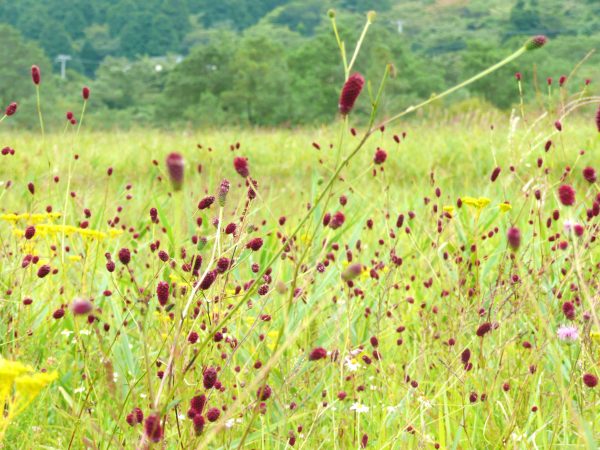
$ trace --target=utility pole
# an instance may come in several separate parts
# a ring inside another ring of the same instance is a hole
[[[56,62],[59,62],[61,65],[61,79],[65,80],[66,76],[66,64],[68,60],[69,62],[72,58],[70,55],[60,54],[56,57]]]

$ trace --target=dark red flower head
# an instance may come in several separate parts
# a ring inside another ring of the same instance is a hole
[[[118,257],[120,262],[125,265],[129,264],[129,263],[131,259],[131,254],[129,249],[125,248],[121,248],[118,253]]]
[[[567,79],[568,78],[564,75],[562,75],[559,79],[559,86],[562,87],[565,83]]]
[[[32,224],[25,229],[24,236],[27,240],[29,240],[33,238],[36,232],[36,230],[34,226]]]
[[[384,149],[378,148],[375,153],[374,159],[374,163],[376,164],[380,164],[384,163],[387,157],[387,154]]]
[[[572,206],[575,202],[575,190],[569,185],[561,185],[558,190],[559,199],[562,204],[566,206]]]
[[[317,347],[311,351],[309,357],[309,361],[314,361],[326,358],[327,354],[327,352],[324,348],[320,347]]]
[[[476,333],[478,337],[482,337],[491,330],[492,326],[491,323],[487,322],[485,322],[479,326],[476,332]]]
[[[600,104],[597,111],[595,119],[596,125],[598,132],[600,132]]]
[[[191,399],[190,404],[191,408],[195,410],[198,414],[202,413],[202,412],[207,400],[206,395],[202,394],[203,395],[195,396]]]
[[[198,208],[198,209],[203,210],[208,208],[214,203],[215,199],[215,197],[213,196],[208,196],[199,201]]]
[[[271,387],[267,384],[265,384],[265,385],[259,388],[257,392],[257,396],[259,400],[265,401],[271,397],[272,391]]]
[[[74,300],[71,305],[71,309],[74,315],[81,315],[88,314],[93,308],[93,304],[89,300],[80,298]]]
[[[168,283],[164,281],[160,281],[157,285],[156,292],[159,303],[161,306],[165,306],[167,304],[169,296],[169,285]]]
[[[6,107],[5,114],[8,116],[14,115],[17,110],[17,106],[18,106],[16,102],[12,102]]]
[[[500,167],[496,167],[493,171],[490,178],[491,182],[495,182],[495,181],[499,175],[501,171],[501,169]]]
[[[583,175],[584,179],[590,183],[595,183],[597,179],[597,175],[595,169],[591,167],[587,167],[583,169]]]
[[[219,187],[218,194],[218,200],[220,207],[224,207],[226,202],[227,196],[228,193],[230,188],[230,184],[228,180],[227,179],[223,179]]]
[[[594,375],[590,373],[585,373],[583,376],[583,381],[586,386],[590,388],[594,388],[598,383],[598,378]]]
[[[563,313],[568,320],[574,320],[575,318],[576,313],[575,312],[575,308],[573,303],[567,301],[563,303],[562,308]]]
[[[184,160],[182,155],[178,153],[174,152],[168,155],[166,159],[166,163],[170,179],[173,186],[173,189],[177,191],[181,189],[184,179]]]
[[[247,245],[246,243],[246,248],[250,249],[254,251],[258,251],[262,246],[263,242],[262,238],[253,238],[252,240],[248,241]]]
[[[160,417],[155,412],[147,417],[144,426],[145,433],[148,438],[153,442],[160,442],[163,436],[163,432],[162,427],[160,423]]]
[[[248,177],[250,173],[249,172],[248,162],[247,158],[241,157],[235,157],[233,162],[234,166],[235,169],[238,174],[244,178]]]
[[[538,49],[542,47],[547,43],[548,39],[546,36],[542,35],[538,35],[531,38],[526,42],[525,47],[528,51],[534,50]]]
[[[220,416],[220,410],[217,408],[210,408],[207,412],[206,417],[209,422],[213,422],[217,421]]]
[[[37,275],[39,278],[43,278],[49,274],[51,270],[51,267],[48,265],[42,265],[38,270]]]
[[[359,73],[353,73],[346,81],[342,89],[339,100],[339,110],[342,115],[347,115],[352,109],[363,87],[365,81],[363,76]]]
[[[40,68],[36,65],[32,65],[31,70],[31,72],[32,80],[35,85],[39,85],[41,81],[41,75]]]
[[[217,370],[213,367],[209,367],[204,371],[203,378],[203,385],[205,389],[211,389],[215,384],[217,380]]]
[[[87,101],[89,99],[90,93],[90,89],[88,86],[84,86],[82,89],[82,95],[83,99]]]
[[[513,250],[517,250],[520,246],[521,242],[521,234],[519,229],[515,227],[510,227],[507,233],[507,240],[509,245]]]
[[[345,217],[343,213],[339,211],[335,213],[334,213],[329,223],[329,227],[333,229],[336,229],[342,226],[345,221]]]

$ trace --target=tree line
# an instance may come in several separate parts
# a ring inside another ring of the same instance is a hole
[[[367,10],[376,9],[379,13],[355,67],[376,85],[386,64],[393,64],[395,76],[388,83],[382,114],[418,102],[502,58],[533,34],[546,34],[552,38],[545,54],[531,54],[472,86],[470,90],[451,100],[457,103],[472,95],[491,108],[507,109],[519,101],[514,72],[522,72],[527,100],[537,100],[548,77],[567,75],[600,40],[600,2],[586,0],[570,5],[553,0],[515,0],[508,9],[492,9],[490,4],[504,5],[500,0],[472,0],[467,6],[443,7],[434,1],[346,0],[327,2],[316,0],[272,0],[257,2],[249,0],[150,0],[146,2],[98,0],[47,1],[23,0],[19,2],[0,1],[0,30],[4,43],[0,50],[0,97],[3,105],[17,100],[24,110],[14,124],[35,124],[26,112],[34,109],[34,93],[27,74],[31,64],[39,64],[44,75],[43,93],[51,121],[63,120],[64,112],[72,108],[83,83],[92,86],[92,119],[96,125],[162,124],[288,126],[330,122],[335,117],[338,92],[344,78],[338,50],[326,13],[328,6],[335,6],[341,36],[349,49],[356,43]],[[573,91],[584,85],[585,79],[599,79],[599,57],[593,54],[569,82]],[[55,55],[71,54],[66,80],[59,79]],[[358,114],[369,109],[367,95],[357,107]],[[571,8],[562,15],[553,13],[560,8]]]

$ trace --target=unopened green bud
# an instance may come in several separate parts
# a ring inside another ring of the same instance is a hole
[[[335,10],[333,9],[329,9],[327,13],[328,17],[331,19],[335,18]]]
[[[371,10],[367,14],[367,21],[371,24],[373,23],[376,17],[376,12]]]
[[[534,50],[538,49],[542,47],[547,43],[548,39],[546,36],[542,35],[538,35],[531,38],[526,42],[525,47],[528,51]]]

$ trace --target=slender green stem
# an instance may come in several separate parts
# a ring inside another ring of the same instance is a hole
[[[87,100],[84,100],[82,108],[81,116],[79,121],[76,134],[78,135],[82,124],[84,119],[85,112],[87,103]]]
[[[41,107],[40,90],[39,85],[36,84],[36,86],[37,108],[42,135],[44,138],[45,134],[44,125],[42,111],[41,112]]]
[[[353,66],[358,55],[363,42],[369,27],[370,27],[372,21],[368,20],[367,20],[360,37],[356,45],[353,55],[347,68],[347,78]]]
[[[528,50],[524,46],[503,60],[485,70],[440,94],[434,95],[427,100],[415,105],[409,107],[402,112],[384,121],[380,126],[384,126],[397,120],[402,117],[423,107],[452,93],[488,75],[516,59]]]
[[[349,70],[347,62],[347,58],[345,48],[345,46],[343,42],[340,38],[335,19],[335,17],[332,17],[331,20],[334,33],[340,51],[343,64],[344,67],[345,79],[347,79],[349,75]]]

